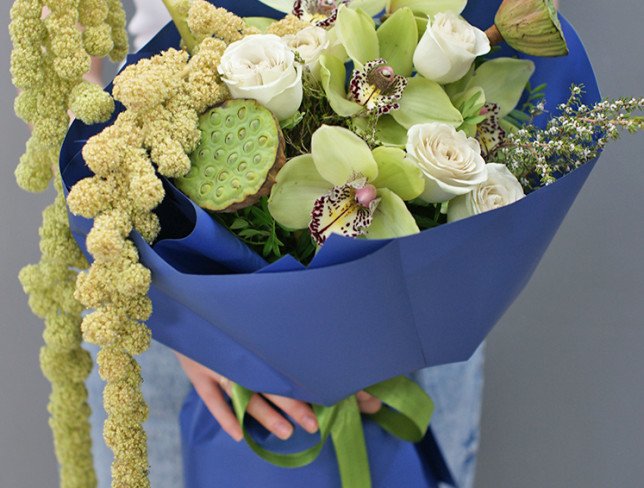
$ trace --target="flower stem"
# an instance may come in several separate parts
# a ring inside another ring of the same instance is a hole
[[[491,45],[494,46],[502,43],[504,40],[497,26],[494,24],[488,28],[485,33],[489,40]]]
[[[189,53],[192,54],[198,43],[197,40],[192,33],[187,22],[188,11],[190,6],[190,2],[185,0],[162,0],[171,17]]]

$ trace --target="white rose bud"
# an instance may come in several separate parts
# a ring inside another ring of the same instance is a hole
[[[452,12],[437,13],[433,20],[429,22],[426,30],[415,51],[413,59],[417,71],[426,78],[442,84],[458,81],[468,72],[476,57],[488,53],[490,49],[490,44],[486,34]]]
[[[478,185],[486,181],[488,175],[486,165],[481,155],[480,144],[476,139],[469,137],[462,131],[457,131],[450,125],[439,123],[428,123],[411,126],[408,131],[407,158],[416,163],[420,168],[426,180],[424,193],[419,198],[430,203],[446,202],[456,196],[466,194]]]
[[[331,45],[327,29],[315,26],[309,26],[293,35],[284,36],[283,38],[286,42],[289,48],[296,52],[300,56],[304,63],[316,77],[319,70],[319,59],[322,53],[326,51]]]
[[[455,198],[449,202],[448,211],[448,221],[450,222],[462,219],[511,204],[519,200],[525,196],[523,189],[516,177],[510,171],[505,165],[494,163],[487,164],[488,172],[488,179],[483,183],[477,186],[472,192]]]
[[[302,66],[295,61],[295,54],[288,47],[283,39],[274,35],[251,35],[229,45],[223,55],[218,70],[229,89],[233,98],[243,98],[256,100],[274,113],[279,120],[284,120],[296,113],[300,106],[303,98],[302,77]]]

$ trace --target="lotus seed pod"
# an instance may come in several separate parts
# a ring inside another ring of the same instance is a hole
[[[192,167],[185,177],[175,179],[178,188],[199,205],[207,210],[230,212],[252,205],[261,197],[269,194],[276,175],[285,162],[285,143],[278,121],[270,111],[253,100],[233,99],[208,111],[200,117],[201,142],[191,156]]]
[[[495,17],[495,24],[486,33],[493,44],[498,43],[501,39],[518,51],[531,55],[545,57],[563,56],[568,54],[568,49],[558,17],[556,8],[552,0],[504,0],[499,8]]]

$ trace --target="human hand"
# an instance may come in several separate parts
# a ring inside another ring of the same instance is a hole
[[[211,413],[219,423],[225,432],[238,442],[243,439],[242,430],[236,416],[224,396],[224,391],[229,397],[232,393],[232,382],[226,378],[194,361],[180,354],[176,353],[182,368]],[[278,395],[256,393],[250,400],[247,411],[253,417],[264,427],[282,440],[288,439],[293,434],[293,427],[290,422],[273,407],[270,402],[292,418],[305,430],[310,433],[315,433],[318,429],[317,419],[312,409],[307,403]],[[382,406],[380,400],[365,392],[360,392],[355,395],[362,413],[376,413]]]

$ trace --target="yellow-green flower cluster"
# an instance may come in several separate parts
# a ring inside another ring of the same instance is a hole
[[[103,57],[109,55],[114,48],[114,41],[112,38],[112,27],[107,22],[109,11],[107,0],[80,0],[79,5],[79,22],[84,28],[82,35],[83,45],[87,53],[92,56]]]
[[[82,341],[80,328],[82,307],[74,298],[76,274],[72,269],[86,267],[87,263],[69,231],[65,201],[60,184],[56,184],[58,194],[53,204],[44,211],[42,226],[40,230],[42,259],[38,264],[25,267],[19,275],[24,289],[29,295],[29,304],[34,313],[45,320],[44,346],[41,350],[40,359],[43,372],[52,385],[48,408],[50,415],[49,422],[53,433],[56,455],[60,465],[60,487],[65,488],[95,488],[96,480],[92,461],[89,417],[90,411],[87,401],[87,392],[84,382],[92,367],[91,356],[80,347]]]
[[[82,77],[90,68],[90,55],[103,55],[109,52],[123,57],[128,52],[123,10],[119,0],[16,0],[11,9],[10,32],[14,48],[11,57],[11,71],[14,83],[20,92],[15,101],[16,114],[32,127],[33,131],[16,171],[17,184],[29,191],[44,191],[53,175],[58,175],[57,164],[60,148],[69,124],[69,108],[84,122],[91,123],[107,120],[115,108],[112,98],[99,87],[84,81]],[[60,486],[64,488],[93,488],[97,485],[92,461],[89,417],[90,413],[84,381],[92,367],[91,356],[81,348],[81,314],[83,307],[74,297],[76,274],[72,269],[85,268],[87,264],[70,233],[60,179],[56,177],[56,201],[45,210],[41,230],[41,261],[22,270],[20,277],[33,312],[45,320],[44,345],[40,355],[42,371],[52,384],[49,409],[56,454],[60,467]]]
[[[125,18],[120,0],[15,0],[11,10],[10,33],[14,47],[11,58],[11,70],[14,83],[21,92],[15,102],[16,113],[27,123],[33,125],[33,133],[15,173],[19,185],[29,191],[42,191],[48,186],[69,122],[68,109],[72,109],[76,117],[88,123],[107,120],[113,110],[113,103],[108,95],[97,86],[91,87],[81,79],[90,67],[90,55],[103,55],[109,53],[113,58],[124,57],[127,52],[127,38],[125,30]],[[45,8],[48,14],[44,17]]]
[[[88,141],[83,150],[84,160],[95,175],[76,184],[68,196],[68,204],[73,213],[94,219],[94,225],[87,237],[87,248],[95,260],[89,270],[79,274],[75,296],[87,307],[95,310],[81,322],[85,340],[100,345],[99,372],[105,381],[104,404],[108,417],[104,429],[105,441],[115,454],[112,469],[113,487],[139,488],[149,486],[146,436],[142,426],[147,417],[147,408],[140,389],[141,379],[140,370],[134,357],[149,348],[150,332],[143,322],[152,314],[151,302],[147,296],[151,280],[150,272],[140,263],[137,249],[128,237],[134,229],[151,243],[159,232],[159,222],[153,211],[164,197],[163,185],[154,171],[170,177],[182,176],[191,168],[188,156],[199,143],[198,115],[209,107],[223,101],[229,95],[216,70],[226,46],[220,39],[208,38],[203,41],[197,53],[191,59],[186,52],[172,49],[128,67],[114,81],[114,95],[126,108],[112,125]]]
[[[311,26],[311,24],[300,19],[293,15],[289,14],[281,20],[271,24],[267,30],[267,33],[273,34],[281,37],[296,34],[306,28]]]
[[[193,35],[199,40],[209,37],[215,37],[229,44],[238,40],[248,35],[260,33],[260,31],[254,27],[250,26],[241,18],[222,8],[215,7],[205,0],[194,0],[189,8],[187,23]]]

